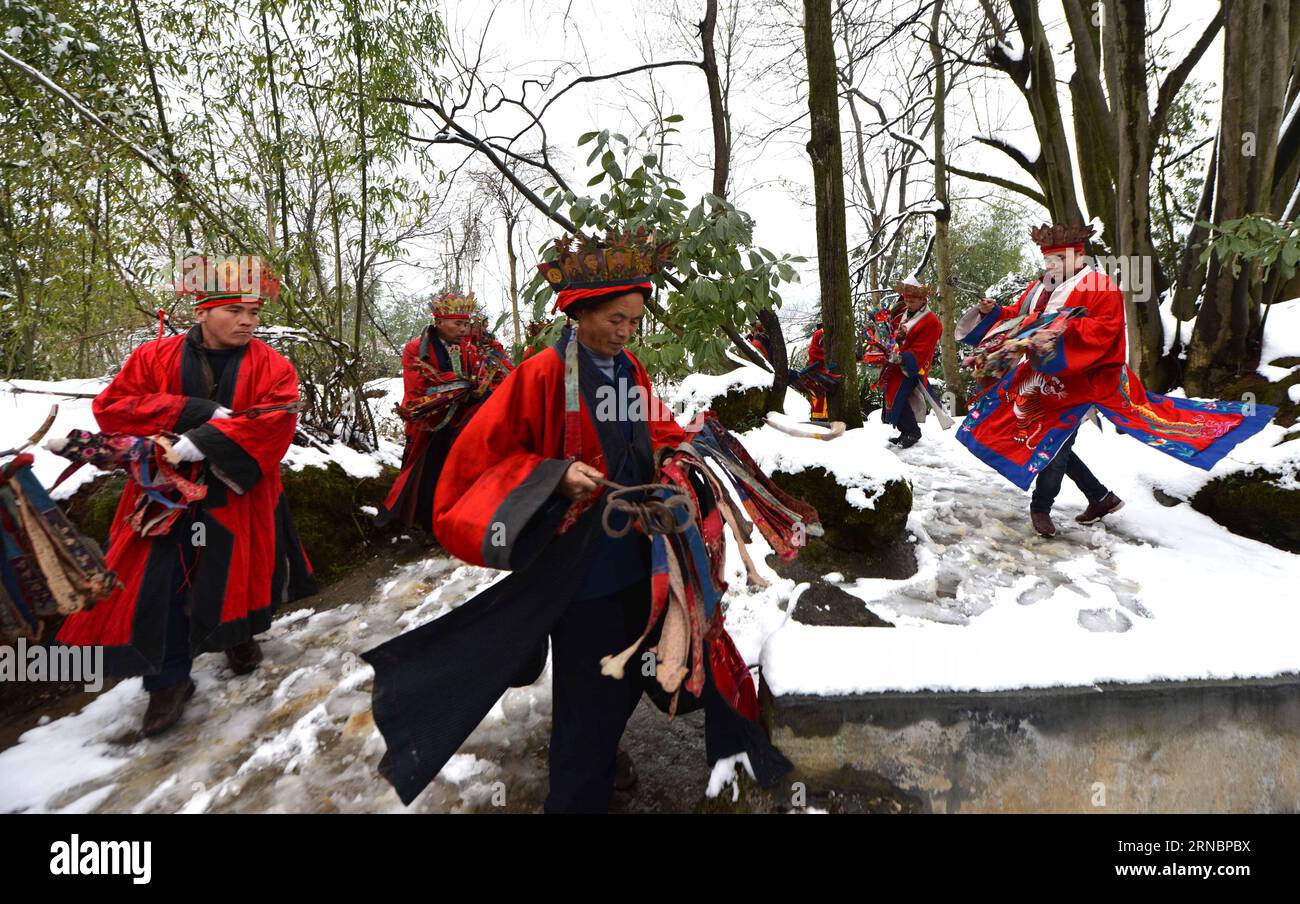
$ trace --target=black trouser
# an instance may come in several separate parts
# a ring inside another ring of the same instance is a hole
[[[191,520],[183,517],[172,530],[170,537],[175,539],[176,560],[173,564],[170,596],[167,602],[164,660],[159,674],[143,676],[143,688],[150,693],[170,688],[183,683],[189,678],[192,665],[190,641],[190,621],[188,612],[189,584],[188,577],[196,558],[196,550],[191,541]]]
[[[629,659],[622,680],[600,674],[600,658],[619,653],[643,631],[649,614],[650,584],[645,579],[608,596],[572,601],[551,633],[553,714],[549,754],[550,786],[544,809],[549,813],[607,813],[613,789],[616,752],[627,721],[638,704],[646,678],[642,674],[642,659],[639,653]]]
[[[1110,492],[1092,473],[1072,449],[1077,433],[1077,427],[1062,444],[1053,461],[1039,473],[1033,487],[1030,512],[1049,513],[1058,494],[1065,476],[1069,476],[1090,502],[1097,502]]]

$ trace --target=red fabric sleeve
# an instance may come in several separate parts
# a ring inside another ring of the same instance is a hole
[[[900,349],[900,353],[911,352],[916,358],[922,374],[927,374],[943,331],[942,323],[932,311],[929,316],[923,317],[912,329],[908,330]]]
[[[162,343],[176,341],[168,339],[145,343],[131,354],[116,377],[92,402],[92,410],[100,429],[107,433],[123,433],[136,436],[148,436],[173,431],[182,412],[191,400],[188,396],[162,391],[172,384],[159,360]]]
[[[569,464],[562,460],[563,398],[563,365],[552,356],[537,355],[514,371],[487,399],[456,440],[439,477],[434,500],[434,531],[440,543],[453,555],[472,564],[485,565],[483,547],[504,503],[536,473],[552,478],[552,469],[562,474]],[[502,541],[511,545],[516,538],[505,536]],[[544,488],[544,499],[555,487]],[[545,462],[554,462],[542,471],[538,470]]]
[[[1088,314],[1069,320],[1054,353],[1037,360],[1031,356],[1031,365],[1042,372],[1058,376],[1082,372],[1104,365],[1125,363],[1125,316],[1122,292],[1102,273],[1087,276],[1072,291],[1067,307],[1085,306]]]

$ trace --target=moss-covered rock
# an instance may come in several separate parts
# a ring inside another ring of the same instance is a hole
[[[80,532],[99,543],[102,549],[106,547],[111,524],[127,480],[126,474],[119,472],[99,476],[92,482],[82,486],[73,496],[62,504],[67,515]]]
[[[286,496],[300,537],[318,579],[324,584],[335,580],[364,559],[367,548],[382,536],[395,533],[394,527],[381,530],[374,526],[372,518],[359,510],[363,506],[377,507],[383,502],[397,475],[396,469],[384,467],[377,478],[352,478],[336,464],[331,462],[325,467],[307,467],[296,471],[284,469],[282,473]]]
[[[1210,481],[1190,500],[1193,507],[1235,533],[1255,539],[1294,553],[1300,553],[1300,490],[1286,488],[1279,484],[1277,475],[1261,469],[1255,469],[1248,472],[1233,474]]]
[[[913,501],[911,488],[905,480],[891,480],[887,482],[883,493],[876,497],[872,509],[859,509],[848,502],[845,487],[837,482],[834,476],[819,466],[796,473],[777,472],[771,475],[776,484],[790,494],[807,502],[817,510],[825,533],[821,543],[841,551],[869,553],[884,549],[902,538]]]
[[[734,389],[723,395],[712,400],[710,408],[723,424],[733,433],[745,432],[763,424],[766,413],[766,401],[769,389],[764,387],[756,387],[748,389]]]

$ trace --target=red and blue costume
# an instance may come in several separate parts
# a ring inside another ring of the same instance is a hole
[[[1094,407],[1122,432],[1185,463],[1208,470],[1238,444],[1261,430],[1276,412],[1274,407],[1236,402],[1174,398],[1147,392],[1126,362],[1124,301],[1122,292],[1106,274],[1087,266],[1052,292],[1035,280],[1014,305],[997,307],[982,317],[972,309],[959,325],[958,340],[976,345],[995,324],[1013,317],[1032,317],[1083,307],[1083,314],[1070,319],[1050,355],[1030,356],[975,398],[957,437],[976,456],[1023,490],[1059,455],[1074,456],[1069,447],[1084,415]]]

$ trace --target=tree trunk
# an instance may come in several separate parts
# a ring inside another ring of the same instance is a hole
[[[510,298],[513,322],[515,344],[523,345],[523,333],[519,309],[519,293],[517,281],[517,271],[518,261],[513,242],[513,232],[516,224],[512,217],[506,217],[506,246],[510,286]]]
[[[1150,233],[1150,163],[1153,153],[1147,86],[1146,29],[1145,0],[1106,0],[1107,25],[1117,68],[1117,92],[1114,98],[1118,139],[1117,174],[1113,221],[1119,259],[1125,263],[1121,274],[1127,327],[1128,363],[1151,389],[1166,391],[1170,388],[1167,370],[1162,366],[1163,336],[1157,285],[1135,286],[1135,276],[1141,277],[1139,263],[1150,264],[1153,276],[1156,256]]]
[[[184,177],[175,158],[174,146],[165,114],[165,110],[157,80],[152,53],[148,45],[136,0],[131,0],[131,11],[150,85],[166,157],[173,170],[174,176],[178,181]],[[186,253],[193,251],[193,237],[191,227],[187,217],[181,216],[181,223],[187,244]],[[178,188],[174,195],[179,211],[182,195]]]
[[[281,115],[279,105],[278,89],[274,69],[274,60],[271,47],[266,12],[262,11],[262,25],[268,72],[268,77],[272,109],[272,116],[276,145],[274,153],[279,201],[279,210],[283,252],[286,266],[290,249],[287,204],[286,177],[284,158],[285,150],[283,141]]]
[[[1112,114],[1102,85],[1101,64],[1102,35],[1097,24],[1094,4],[1083,0],[1062,0],[1072,38],[1076,67],[1069,84],[1079,164],[1079,173],[1087,208],[1093,215],[1101,217],[1105,226],[1101,239],[1108,248],[1114,248],[1117,241],[1113,219],[1116,175],[1118,170],[1118,126]],[[1114,18],[1112,10],[1108,15],[1107,24]],[[1108,51],[1108,72],[1112,69]]]
[[[358,135],[360,154],[361,193],[360,202],[360,242],[357,262],[356,285],[356,300],[354,318],[353,349],[359,351],[361,343],[361,328],[365,299],[365,276],[367,243],[368,177],[367,145],[365,131],[365,113],[362,44],[362,24],[358,14],[353,24],[354,30],[354,42],[356,58]]]
[[[839,119],[836,61],[833,42],[831,0],[805,0],[805,34],[811,131],[808,149],[813,167],[819,274],[827,365],[836,367],[842,375],[841,389],[830,398],[831,414],[851,427],[861,426],[856,359],[855,325],[851,300],[846,231],[842,152]]]
[[[714,42],[717,14],[717,0],[707,0],[705,16],[700,25],[704,74],[705,72],[711,114],[714,149],[714,164],[712,193],[721,199],[726,196],[730,159],[730,146],[727,125],[727,114],[724,107]]]
[[[1023,41],[1028,80],[1020,84],[1029,106],[1040,146],[1039,156],[1030,171],[1041,185],[1054,223],[1082,224],[1083,220],[1075,190],[1072,162],[1070,158],[1056,86],[1056,77],[1051,48],[1040,18],[1038,0],[1012,0],[1011,6]]]
[[[779,318],[771,308],[766,308],[759,311],[758,316],[759,323],[765,328],[768,337],[771,356],[771,365],[774,371],[773,384],[767,396],[766,405],[768,411],[784,412],[784,404],[788,386],[789,365],[787,347]]]
[[[954,391],[960,385],[960,359],[955,338],[956,323],[954,294],[951,284],[951,253],[949,233],[951,215],[944,143],[945,131],[946,74],[939,32],[944,0],[935,0],[930,20],[930,47],[934,70],[934,96],[933,107],[935,198],[942,207],[935,214],[935,245],[939,312],[943,327],[941,343],[943,374],[946,388]],[[930,362],[921,362],[922,367]]]
[[[1276,172],[1287,78],[1295,66],[1298,34],[1294,19],[1300,14],[1295,0],[1232,1],[1227,7],[1224,26],[1224,60],[1220,136],[1216,149],[1213,223],[1220,223],[1257,212],[1279,215],[1272,202],[1280,194],[1276,178],[1291,168],[1284,158],[1282,173]],[[1261,303],[1269,303],[1258,266],[1242,266],[1239,276],[1214,256],[1206,269],[1205,293],[1188,348],[1186,386],[1189,395],[1204,396],[1235,392],[1231,385],[1258,365]]]

